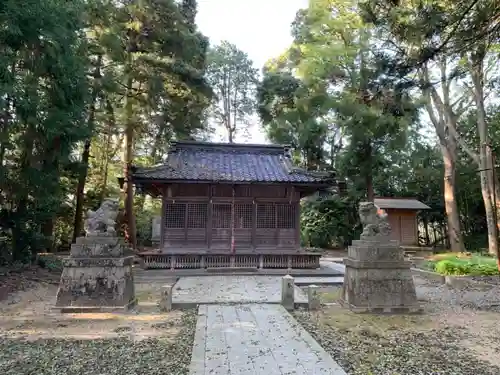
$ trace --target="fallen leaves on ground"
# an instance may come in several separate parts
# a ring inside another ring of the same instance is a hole
[[[353,314],[336,306],[318,313],[313,313],[301,310],[294,313],[297,319],[345,370],[350,375],[493,375],[500,374],[500,368],[479,359],[470,353],[461,343],[467,336],[467,330],[459,327],[433,327],[432,322],[426,323],[425,316],[419,317],[359,315]]]
[[[0,374],[5,375],[80,375],[84,374],[103,375],[125,374],[130,375],[140,374],[155,375],[178,375],[187,374],[190,361],[197,315],[195,310],[189,310],[184,313],[180,322],[181,328],[177,337],[150,338],[142,340],[134,340],[126,335],[118,338],[92,340],[46,339],[33,341],[0,337]]]

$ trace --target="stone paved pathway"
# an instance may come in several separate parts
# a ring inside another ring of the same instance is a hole
[[[200,305],[190,370],[190,375],[299,375],[347,375],[339,366],[281,305],[271,304],[245,304],[241,305]]]
[[[278,276],[246,276],[218,275],[215,276],[182,277],[175,285],[173,291],[173,304],[179,306],[191,304],[258,303],[281,303],[281,283],[282,277]],[[307,304],[307,296],[299,287],[295,287],[295,302],[298,304]]]

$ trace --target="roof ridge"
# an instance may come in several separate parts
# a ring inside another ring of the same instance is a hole
[[[288,145],[270,144],[258,144],[236,143],[216,143],[212,142],[190,141],[176,141],[171,143],[170,152],[174,152],[179,149],[212,149],[215,151],[226,150],[230,151],[232,150],[239,151],[246,150],[256,152],[260,151],[265,152],[274,151],[282,153],[289,150],[292,147]]]

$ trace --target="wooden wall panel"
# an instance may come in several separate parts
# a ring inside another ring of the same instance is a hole
[[[164,243],[166,247],[182,247],[224,249],[231,250],[233,238],[235,249],[268,248],[266,249],[296,248],[300,245],[299,240],[299,202],[292,199],[296,193],[294,189],[287,191],[291,199],[282,199],[275,202],[271,200],[260,200],[248,197],[248,186],[238,192],[242,197],[229,198],[212,196],[202,199],[167,197],[164,201]],[[221,186],[217,185],[207,191],[217,195],[217,191],[222,195],[225,190],[216,190]]]

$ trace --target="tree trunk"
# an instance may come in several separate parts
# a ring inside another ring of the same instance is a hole
[[[367,201],[372,202],[374,202],[374,196],[375,196],[374,192],[373,181],[372,158],[372,145],[369,143],[365,145],[365,164],[366,168],[365,173],[365,180],[367,196]]]
[[[133,202],[133,185],[131,179],[131,168],[133,160],[134,125],[135,125],[132,117],[133,113],[132,100],[132,92],[133,80],[130,72],[131,66],[131,62],[130,60],[127,75],[127,86],[125,100],[125,135],[124,142],[123,165],[124,183],[123,188],[126,224],[126,229],[125,233],[129,243],[135,250],[137,246],[136,237],[136,227]]]
[[[375,194],[374,193],[373,182],[373,178],[372,173],[367,173],[365,180],[367,192],[367,201],[372,202],[374,202],[374,198]]]
[[[480,181],[481,191],[484,203],[487,222],[488,242],[489,253],[497,256],[498,248],[497,219],[495,215],[495,188],[492,155],[489,144],[488,127],[486,121],[486,115],[484,105],[484,92],[483,88],[484,82],[483,65],[486,49],[484,45],[479,44],[476,50],[472,53],[469,62],[469,68],[473,85],[474,100],[476,105],[477,123],[477,129],[480,143],[479,148],[479,159]]]
[[[84,196],[84,192],[86,180],[88,174],[90,151],[92,135],[89,135],[89,137],[85,142],[81,158],[82,165],[82,169],[78,179],[78,182],[76,192],[76,202],[74,222],[73,230],[72,243],[76,243],[76,238],[82,233],[82,223]],[[97,64],[94,73],[94,83],[89,111],[87,126],[93,133],[95,120],[96,104],[99,88],[100,71],[102,62],[102,55],[98,55]]]
[[[493,200],[494,198],[491,193],[495,194],[491,184],[492,180],[490,171],[488,170],[489,164],[486,159],[484,152],[481,152],[480,181],[481,191],[485,208],[486,219],[487,223],[488,241],[488,249],[490,254],[496,255],[498,247],[497,228],[497,224],[495,216],[495,209],[493,205]]]
[[[73,230],[72,243],[76,243],[76,238],[80,236],[82,231],[83,208],[84,198],[84,192],[86,180],[88,172],[88,165],[90,154],[91,140],[90,138],[85,141],[84,147],[81,158],[82,166],[82,170],[78,178],[78,182],[76,192],[76,203],[74,221]]]
[[[100,184],[101,182],[99,201],[101,205],[103,201],[107,194],[107,187],[109,168],[109,160],[112,158],[110,149],[112,141],[112,134],[116,126],[116,121],[113,107],[109,99],[106,99],[106,106],[108,129],[106,135],[105,148],[103,154],[103,164],[101,172],[102,174]],[[115,151],[113,151],[112,155],[115,155]],[[121,145],[119,143],[118,147],[119,149]]]
[[[428,66],[424,65],[419,74],[422,84],[422,90],[426,103],[426,110],[436,131],[438,137],[444,164],[444,191],[445,209],[447,217],[447,227],[449,246],[454,251],[464,251],[466,246],[464,246],[455,191],[457,148],[457,143],[461,140],[455,137],[456,121],[455,114],[450,112],[452,112],[449,100],[449,85],[448,76],[446,73],[446,61],[442,60],[439,65],[441,73],[441,86],[443,93],[443,100],[439,95],[436,89],[431,83],[429,76]]]
[[[444,196],[448,227],[448,237],[451,250],[459,252],[465,251],[460,225],[458,208],[456,200],[455,187],[456,172],[455,157],[449,147],[445,145],[441,145],[441,149],[444,163]]]
[[[423,221],[424,228],[425,242],[425,246],[429,246],[430,242],[429,230],[428,225],[429,225],[427,217],[424,216],[422,221]]]
[[[45,220],[42,225],[41,230],[42,235],[45,237],[46,245],[45,247],[47,252],[52,252],[54,249],[54,218],[50,218],[46,220]]]

